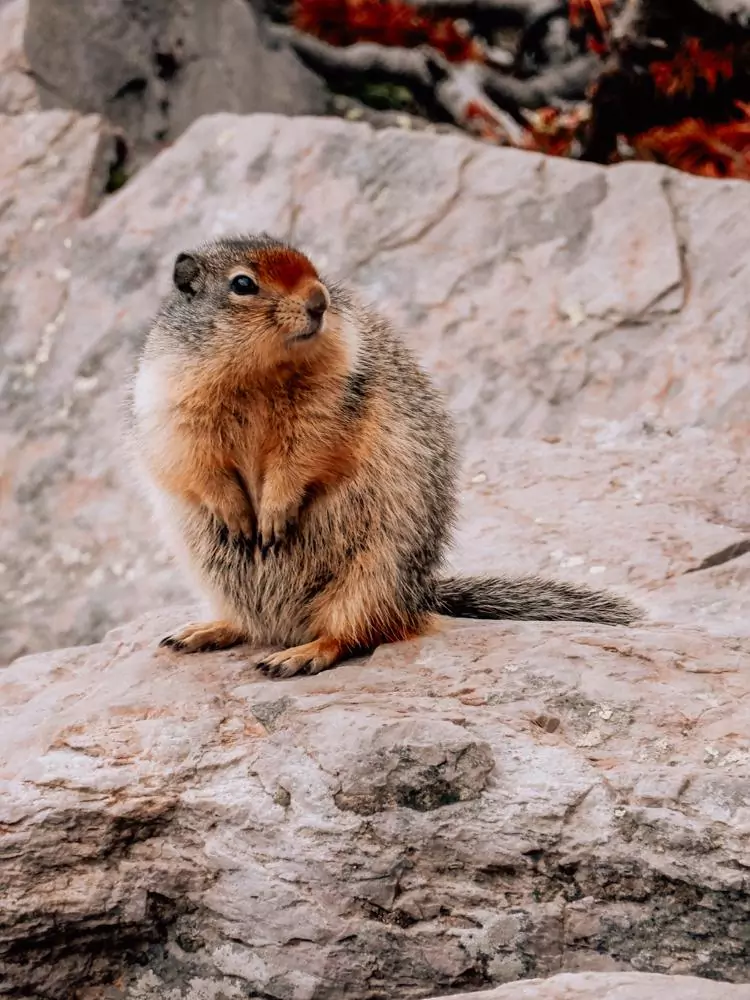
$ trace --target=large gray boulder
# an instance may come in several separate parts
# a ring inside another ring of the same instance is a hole
[[[0,608],[0,660],[29,651],[94,641],[108,628],[156,606],[189,597],[134,488],[120,440],[126,386],[151,316],[168,284],[174,254],[208,236],[261,227],[304,244],[325,271],[350,281],[392,318],[444,388],[459,422],[465,452],[464,513],[454,561],[466,569],[536,570],[631,590],[657,617],[746,633],[750,598],[750,556],[730,547],[748,537],[748,439],[750,269],[744,220],[750,210],[750,185],[707,181],[641,164],[604,168],[489,147],[460,137],[373,130],[335,120],[221,115],[202,119],[125,187],[84,220],[77,207],[54,237],[35,231],[22,207],[34,197],[51,204],[59,182],[44,156],[27,158],[24,174],[6,176],[5,189],[17,207],[9,238],[14,252],[0,280],[4,383],[0,418],[6,459],[0,533],[5,600]],[[9,126],[3,155],[22,161],[27,140],[22,126]],[[80,191],[88,188],[92,161],[84,156],[76,169]],[[684,576],[722,551],[718,566]]]
[[[117,990],[93,996],[147,1000],[259,996],[290,1000],[415,998],[571,971],[647,971],[750,982],[750,637],[713,636],[691,625],[619,629],[560,623],[455,624],[429,639],[387,647],[312,678],[270,682],[253,669],[254,651],[245,648],[184,658],[157,648],[157,639],[197,609],[174,608],[112,632],[101,645],[22,658],[0,675],[0,984],[50,1000],[69,1000],[76,988],[114,980]]]
[[[30,71],[23,47],[23,37],[25,29],[27,12],[27,0],[0,0],[0,115],[12,115],[39,109],[40,105],[38,90]]]
[[[645,165],[600,168],[494,149],[459,137],[372,130],[335,121],[222,115],[201,120],[114,197],[96,207],[109,136],[99,117],[47,112],[5,120],[0,228],[3,362],[0,652],[7,656],[62,644],[74,648],[19,659],[0,674],[0,989],[25,998],[105,1000],[213,1000],[251,995],[293,1000],[413,998],[509,983],[507,997],[666,999],[739,1000],[750,977],[748,866],[750,855],[750,598],[747,326],[750,286],[744,225],[750,187],[692,179]],[[619,588],[648,608],[650,622],[629,631],[571,624],[454,623],[429,640],[387,647],[314,678],[270,682],[253,671],[253,649],[180,659],[156,647],[159,636],[199,609],[175,606],[104,635],[111,625],[188,596],[138,497],[119,441],[127,379],[177,252],[209,235],[262,227],[303,244],[326,271],[352,281],[394,319],[448,394],[464,442],[463,517],[453,561],[465,569],[534,570]],[[699,984],[633,978],[634,970],[705,977]],[[588,973],[572,982],[511,983],[564,971]]]
[[[198,117],[218,111],[294,114],[321,113],[328,101],[325,85],[300,63],[292,51],[269,37],[248,0],[145,0],[136,4],[121,0],[96,0],[82,4],[61,3],[56,0],[29,0],[24,42],[26,55],[38,87],[43,107],[69,107],[85,113],[99,112],[124,131],[138,158],[175,139]]]

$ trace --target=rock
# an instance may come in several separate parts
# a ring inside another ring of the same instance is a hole
[[[103,195],[113,154],[113,139],[98,116],[83,116],[65,111],[42,112],[32,111],[15,116],[0,115],[0,201],[3,210],[0,219],[0,259],[3,265],[3,280],[18,278],[9,272],[13,266],[22,265],[29,256],[45,249],[49,243],[68,230],[70,223],[91,211]],[[3,340],[6,345],[15,332],[3,315]],[[16,293],[19,301],[28,293],[25,287]]]
[[[668,977],[644,974],[609,974],[583,973],[583,974],[555,976],[545,981],[538,980],[510,985],[476,994],[460,994],[460,1000],[746,1000],[750,997],[750,986],[737,986],[686,977]],[[459,1000],[459,995],[442,1000]]]
[[[327,105],[327,90],[321,81],[301,64],[289,49],[266,37],[262,25],[248,0],[216,0],[207,6],[202,0],[145,0],[135,9],[123,0],[103,0],[80,8],[48,0],[30,0],[24,45],[45,107],[71,107],[85,113],[99,112],[124,131],[138,158],[175,139],[198,117],[220,111],[244,113],[258,111],[291,114],[322,113]]]
[[[50,449],[63,444],[66,425],[60,418],[57,402],[36,400],[28,409],[29,398],[35,393],[38,373],[48,365],[54,342],[65,315],[70,271],[68,267],[73,222],[89,212],[103,195],[115,150],[112,136],[100,118],[66,111],[32,112],[0,118],[0,369],[0,484],[3,543],[0,558],[0,580],[7,601],[2,601],[3,644],[2,663],[24,649],[32,622],[24,622],[22,608],[40,597],[27,589],[13,591],[15,584],[40,554],[37,545],[40,540],[31,517],[21,535],[11,542],[18,524],[16,503],[32,498],[37,488],[27,476],[34,465],[38,474]],[[40,403],[46,411],[47,429],[43,432],[39,424]],[[25,411],[26,428],[21,429],[16,420]]]
[[[36,85],[30,73],[23,48],[23,37],[27,13],[27,0],[6,0],[0,3],[0,115],[11,115],[39,109],[40,103]]]
[[[112,632],[100,645],[26,657],[0,672],[0,982],[8,989],[54,1000],[89,986],[88,1000],[196,1000],[200,997],[350,998],[423,997],[564,972],[658,972],[746,983],[750,977],[750,866],[750,637],[714,636],[690,624],[619,629],[560,623],[455,623],[425,640],[387,647],[315,677],[274,683],[254,671],[251,649],[183,657],[157,648],[157,639],[197,609],[174,608]],[[628,986],[628,978],[576,979],[564,997],[631,998],[670,996]],[[748,994],[707,983],[673,995],[710,1000]],[[554,983],[513,987],[519,997],[544,996]]]
[[[5,657],[65,643],[73,648],[19,659],[0,673],[0,990],[35,998],[98,1000],[201,1000],[258,995],[288,1000],[411,998],[508,984],[497,997],[663,997],[741,998],[750,974],[748,863],[750,856],[750,597],[747,328],[750,278],[742,221],[750,204],[750,187],[704,181],[645,165],[604,168],[490,148],[459,137],[374,130],[337,121],[220,115],[201,120],[96,211],[112,141],[100,118],[59,111],[6,118],[0,175],[3,363],[0,623]],[[649,608],[650,622],[630,630],[564,623],[455,623],[421,641],[387,647],[316,677],[273,683],[253,671],[254,651],[244,649],[184,658],[157,648],[157,638],[200,609],[172,607],[101,637],[111,625],[187,595],[135,492],[121,443],[121,414],[128,377],[177,252],[212,234],[268,228],[307,247],[323,269],[355,283],[397,322],[447,393],[464,443],[464,513],[453,562],[462,569],[543,572],[618,588]],[[642,972],[704,977],[665,983]],[[574,974],[520,985],[514,979]]]
[[[462,728],[450,722],[425,724],[417,720],[378,725],[373,733],[364,732],[361,720],[357,720],[353,747],[345,751],[346,766],[334,803],[341,810],[368,816],[400,805],[423,813],[454,802],[477,799],[486,786],[488,777],[494,768],[494,760],[489,745],[471,739]],[[336,758],[342,757],[342,739],[336,746]]]
[[[652,620],[696,624],[709,630],[750,635],[750,546],[741,544],[750,534],[744,502],[750,488],[750,473],[739,449],[728,447],[724,439],[694,428],[675,437],[658,436],[585,448],[552,443],[496,439],[488,446],[481,437],[466,443],[462,518],[453,563],[464,571],[493,572],[499,565],[519,574],[531,566],[546,574],[624,588],[647,609]],[[725,551],[726,562],[700,569],[702,561]],[[705,455],[711,454],[711,471],[705,465]],[[732,557],[731,547],[737,542],[737,555]]]
[[[750,554],[686,576],[707,558],[748,537],[748,331],[750,272],[743,221],[750,206],[750,187],[740,182],[706,181],[641,163],[607,168],[484,146],[463,137],[380,131],[335,120],[221,115],[202,119],[90,217],[72,224],[70,248],[61,240],[38,240],[5,278],[3,433],[7,456],[0,520],[4,602],[0,608],[1,656],[95,641],[116,623],[189,596],[134,489],[122,446],[122,400],[148,323],[168,283],[174,253],[211,235],[261,227],[305,244],[324,270],[350,281],[396,322],[448,395],[465,447],[464,510],[454,562],[464,569],[538,571],[628,590],[660,620],[696,623],[735,635],[746,634],[750,593]],[[14,224],[26,246],[27,220]]]

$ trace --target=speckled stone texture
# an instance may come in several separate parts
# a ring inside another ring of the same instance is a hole
[[[452,624],[440,636],[389,647],[315,677],[275,683],[255,672],[248,648],[184,658],[156,647],[157,639],[195,609],[175,609],[116,630],[102,645],[23,658],[0,675],[0,853],[4,891],[0,900],[0,978],[55,999],[124,967],[136,986],[147,969],[155,997],[183,997],[192,977],[283,1000],[345,996],[374,1000],[396,987],[407,998],[574,970],[638,970],[705,975],[741,983],[750,979],[748,865],[750,854],[750,638],[711,636],[696,626],[649,625],[630,630],[567,624]]]
[[[750,975],[750,594],[748,428],[750,266],[746,236],[750,186],[697,180],[646,165],[601,168],[495,149],[459,137],[372,130],[331,120],[220,116],[201,120],[121,191],[96,207],[106,130],[99,119],[54,112],[9,125],[0,151],[0,183],[9,207],[0,218],[3,352],[0,654],[32,653],[0,672],[0,989],[35,998],[102,1000],[216,1000],[243,996],[297,1000],[407,1000],[509,984],[503,998],[744,1000]],[[447,623],[441,635],[389,648],[316,677],[271,683],[252,669],[257,652],[245,648],[182,659],[156,647],[160,636],[197,612],[188,595],[133,488],[121,445],[120,418],[129,373],[177,252],[208,236],[263,227],[305,246],[325,272],[348,279],[392,318],[444,388],[458,420],[464,451],[462,521],[451,561],[463,570],[537,571],[617,589],[646,606],[650,620],[634,630],[551,623]],[[704,977],[696,984],[620,976],[646,972]],[[583,978],[516,984],[515,980],[585,971]]]
[[[463,520],[454,561],[463,568],[536,570],[637,592],[659,617],[746,631],[750,596],[748,555],[686,577],[683,573],[750,535],[746,454],[748,440],[750,269],[744,221],[750,210],[750,186],[701,180],[642,164],[604,168],[493,148],[458,137],[373,130],[335,120],[223,115],[203,119],[92,215],[80,220],[79,194],[60,194],[60,177],[88,185],[92,156],[88,154],[51,174],[42,155],[5,186],[21,208],[6,224],[9,267],[1,276],[3,349],[0,431],[4,445],[0,554],[5,601],[0,611],[0,663],[26,652],[98,640],[109,627],[168,602],[190,598],[132,485],[122,446],[122,406],[130,374],[152,314],[168,285],[174,253],[210,235],[263,228],[304,245],[325,272],[348,280],[392,318],[445,390],[458,419],[465,453]],[[34,198],[66,206],[68,225],[36,232],[24,208]],[[8,125],[2,156],[17,159],[26,134]]]

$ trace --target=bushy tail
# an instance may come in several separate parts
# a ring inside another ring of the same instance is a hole
[[[437,582],[435,594],[435,612],[455,618],[556,620],[583,621],[614,625],[630,625],[643,617],[641,610],[624,598],[588,587],[529,576],[525,577],[451,577]]]

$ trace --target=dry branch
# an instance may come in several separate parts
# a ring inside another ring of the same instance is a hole
[[[273,26],[272,33],[288,42],[305,64],[332,84],[344,82],[356,77],[373,82],[390,82],[407,87],[421,104],[432,104],[433,82],[423,50],[398,48],[363,42],[343,47],[335,46],[291,27],[285,26]]]
[[[586,88],[597,78],[603,63],[594,53],[588,53],[560,66],[555,66],[527,80],[520,80],[514,77],[487,70],[483,77],[483,86],[488,96],[501,108],[523,121],[522,109],[534,110],[561,101],[582,100],[586,95]]]
[[[521,139],[521,133],[509,115],[525,126],[524,109],[536,109],[559,100],[575,100],[583,97],[586,87],[595,77],[599,68],[599,59],[591,53],[561,67],[555,67],[529,80],[518,80],[487,64],[475,63],[453,64],[429,48],[405,49],[362,43],[344,47],[334,46],[289,27],[280,27],[273,30],[284,37],[310,69],[322,76],[334,87],[353,80],[396,83],[408,88],[417,102],[429,114],[441,120],[447,120],[485,137],[517,144]]]
[[[451,64],[439,53],[424,47],[413,49],[392,48],[371,43],[362,43],[340,48],[288,27],[280,27],[272,29],[290,44],[310,69],[324,77],[331,84],[351,83],[353,79],[370,82],[392,82],[407,87],[417,101],[428,113],[439,120],[450,121],[471,132],[495,140],[515,143],[521,138],[518,126],[486,96],[484,83],[498,74],[489,67],[477,63]]]
[[[433,123],[453,125],[493,142],[607,163],[624,158],[654,159],[707,176],[750,177],[750,0],[294,0],[293,27],[277,29],[307,65],[327,80],[333,92],[382,107],[405,108]]]

